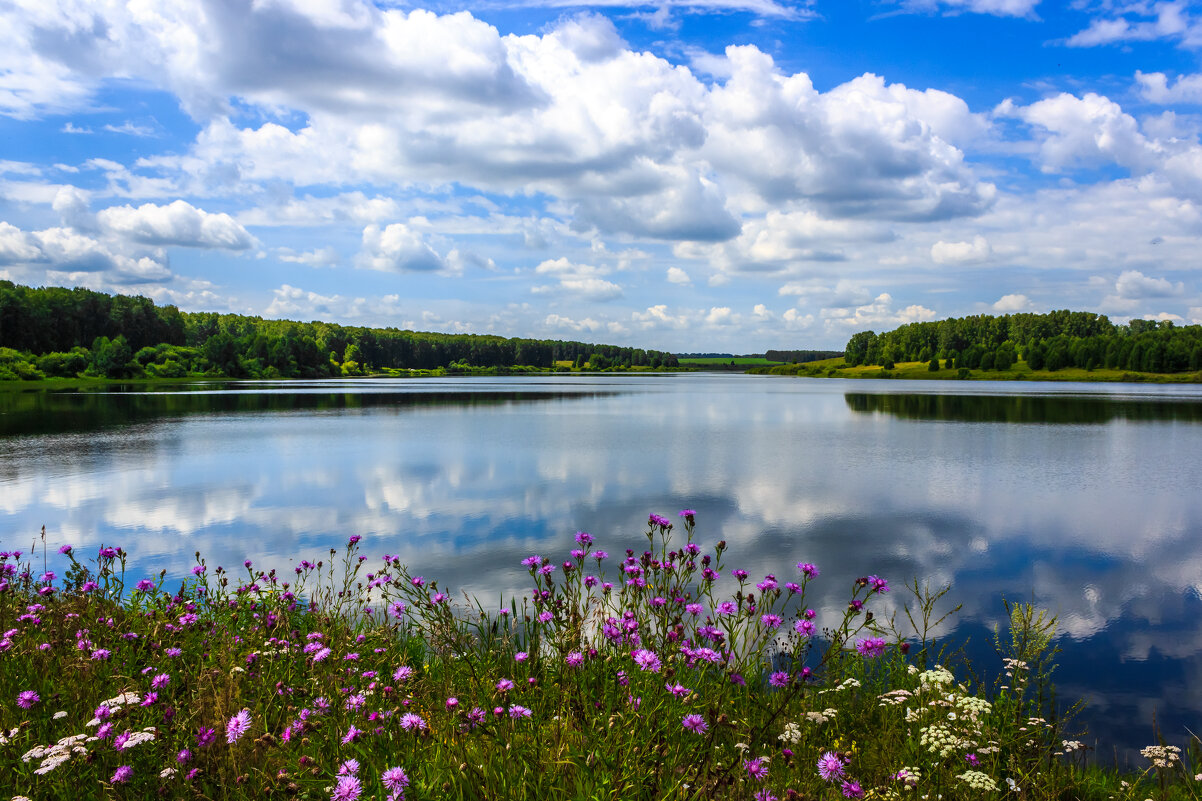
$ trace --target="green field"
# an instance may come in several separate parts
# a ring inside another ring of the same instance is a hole
[[[928,370],[928,362],[898,362],[891,371],[876,365],[861,365],[849,368],[841,357],[799,365],[780,365],[753,371],[759,373],[819,377],[864,378],[887,378],[907,380],[992,380],[1110,382],[1181,383],[1202,383],[1202,373],[1148,373],[1102,368],[1091,370],[1079,368],[1065,368],[1055,371],[1031,370],[1022,359],[1005,371],[972,369],[962,378],[958,369]]]

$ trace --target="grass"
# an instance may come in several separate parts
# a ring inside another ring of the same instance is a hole
[[[357,538],[286,576],[245,563],[239,570],[211,569],[200,556],[190,578],[171,590],[163,574],[134,581],[127,551],[109,546],[88,560],[64,544],[54,558],[66,575],[54,575],[44,538],[42,555],[0,551],[0,789],[17,798],[565,799],[830,799],[839,798],[1198,799],[1198,740],[1187,753],[1147,750],[1149,768],[1129,776],[1091,766],[1051,699],[1056,619],[1028,605],[1008,607],[1010,626],[994,640],[1005,674],[994,684],[976,685],[933,636],[950,613],[946,592],[910,584],[898,616],[883,613],[889,581],[873,575],[850,580],[845,608],[818,614],[806,601],[820,570],[802,562],[779,578],[730,569],[726,543],[700,547],[693,513],[685,509],[675,523],[652,514],[644,553],[607,554],[583,531],[560,560],[530,555],[528,592],[495,606],[455,598],[435,580],[412,575],[390,555],[369,565]]]
[[[1032,370],[1025,361],[1019,361],[1006,371],[972,369],[963,378],[958,369],[930,371],[927,362],[897,362],[891,371],[877,365],[860,365],[850,368],[841,357],[797,365],[785,365],[753,372],[816,377],[864,378],[883,378],[928,381],[934,380],[1047,381],[1173,383],[1202,383],[1202,373],[1145,373],[1103,368],[1088,370],[1081,368],[1064,368],[1056,371]]]

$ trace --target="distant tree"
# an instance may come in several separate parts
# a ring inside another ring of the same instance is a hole
[[[938,372],[940,369],[940,365],[938,357],[932,357],[929,362],[928,369],[931,372]]]

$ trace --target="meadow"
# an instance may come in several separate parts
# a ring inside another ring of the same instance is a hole
[[[1056,618],[1029,605],[1008,605],[1009,629],[995,633],[996,666],[966,665],[934,635],[955,610],[948,588],[901,587],[880,576],[847,577],[846,607],[826,620],[806,602],[816,583],[833,580],[808,561],[786,564],[778,575],[752,576],[733,563],[723,540],[703,548],[692,510],[672,518],[648,517],[646,550],[608,553],[587,532],[578,532],[559,557],[527,556],[527,592],[488,606],[411,572],[390,554],[373,562],[359,553],[359,536],[284,575],[246,562],[235,568],[211,566],[199,555],[188,579],[168,588],[165,575],[137,576],[129,552],[113,545],[85,555],[64,544],[55,560],[70,567],[56,576],[43,538],[41,552],[0,551],[0,796],[22,798],[597,799],[833,799],[838,798],[1197,799],[1202,788],[1197,738],[1184,750],[1149,742],[1142,770],[1122,773],[1093,759],[1053,694]],[[886,615],[881,600],[888,592],[904,598]]]

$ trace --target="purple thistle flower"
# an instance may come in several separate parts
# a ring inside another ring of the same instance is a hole
[[[409,784],[409,778],[401,767],[393,767],[384,771],[381,777],[382,782],[386,790],[395,795],[403,792]]]
[[[427,724],[422,717],[414,713],[405,713],[400,720],[400,727],[404,730],[421,731],[425,729]]]
[[[515,662],[521,663],[527,660],[529,656],[528,652],[520,651],[515,653],[514,658]]]
[[[650,514],[648,521],[649,525],[658,526],[662,529],[666,529],[672,527],[673,524],[668,519],[656,514]]]
[[[698,616],[703,610],[702,604],[696,603],[690,603],[685,605],[686,612],[694,616]]]
[[[64,555],[68,555],[72,552],[73,546],[69,544],[64,544],[58,549],[58,553]]]
[[[575,540],[578,544],[586,546],[590,545],[595,541],[592,535],[583,531],[578,531],[575,535]]]
[[[506,692],[514,688],[514,684],[509,678],[502,678],[495,685],[497,690],[501,692]]]
[[[114,739],[112,745],[115,750],[120,751],[124,750],[125,745],[132,736],[132,731],[126,730],[115,738]]]
[[[331,801],[356,801],[359,797],[362,791],[362,787],[358,778],[352,775],[343,775],[338,777],[336,786],[331,796]]]
[[[682,720],[682,725],[685,729],[697,734],[702,734],[707,731],[708,725],[703,717],[698,714],[686,714]]]
[[[878,637],[872,637],[856,641],[856,647],[858,653],[864,657],[869,658],[874,658],[884,655],[886,648],[886,641]]]
[[[777,688],[787,687],[789,683],[789,674],[786,672],[775,672],[770,675],[769,682],[770,686]]]
[[[753,801],[779,801],[778,797],[774,796],[767,788],[762,788],[753,795]]]
[[[116,769],[110,780],[110,784],[122,784],[128,781],[133,776],[133,770],[131,766],[127,765],[123,765]]]
[[[805,619],[797,621],[794,625],[794,629],[801,637],[809,637],[813,635],[815,631],[815,625],[811,620]]]
[[[251,725],[251,718],[249,710],[244,708],[238,713],[230,718],[226,727],[226,735],[227,743],[233,744],[244,735],[249,729]]]
[[[774,630],[780,627],[782,623],[782,619],[777,615],[769,613],[761,616],[761,624],[770,630]]]
[[[575,651],[569,653],[565,659],[566,664],[571,667],[578,667],[584,663],[584,657],[581,652]]]
[[[819,569],[814,565],[810,563],[798,563],[797,566],[798,571],[808,579],[810,578],[814,578],[820,575]]]
[[[685,509],[679,511],[678,515],[683,518],[689,523],[693,523],[695,518],[696,514],[695,510],[689,509]]]
[[[176,760],[178,764],[185,764],[191,759],[192,755],[190,750],[186,748],[179,750],[176,756]]]
[[[352,724],[349,728],[345,736],[341,740],[341,744],[346,745],[355,742],[358,738],[362,736],[364,732],[358,729]]]
[[[198,577],[205,573],[207,568],[203,565],[195,565],[191,570],[192,574]]]
[[[741,569],[734,569],[731,573],[741,584],[747,579],[749,575],[748,571]]]
[[[819,776],[825,781],[831,782],[841,778],[844,774],[844,765],[842,760],[835,752],[827,751],[820,758],[817,764]]]
[[[874,575],[866,577],[872,592],[881,593],[885,593],[889,591],[888,583],[886,579]]]
[[[358,761],[352,758],[345,761],[340,765],[338,772],[338,776],[357,775],[360,765]]]
[[[402,665],[394,672],[393,677],[394,681],[402,684],[413,675],[414,671],[411,667]]]
[[[979,767],[980,763],[978,756],[974,753],[969,753],[965,755],[965,759],[968,764],[974,767]]]
[[[750,760],[744,760],[743,765],[749,776],[749,777],[762,782],[768,776],[768,769],[761,758],[755,758]]]
[[[165,673],[160,673],[153,678],[151,684],[152,689],[157,691],[167,686],[170,682],[170,675]]]
[[[359,535],[352,535],[348,540],[348,545],[354,545],[359,542],[363,538]]]
[[[19,693],[17,700],[17,704],[22,708],[27,709],[31,708],[41,700],[37,692],[29,690]]]
[[[644,672],[657,672],[661,669],[662,663],[658,655],[652,651],[645,649],[637,649],[632,655],[635,662]]]
[[[135,589],[140,592],[148,592],[154,588],[154,583],[148,579],[144,579],[137,582]]]
[[[532,715],[532,711],[524,706],[516,705],[511,705],[508,710],[508,714],[511,719],[530,718]]]
[[[716,614],[724,616],[729,616],[735,614],[739,608],[734,601],[725,601],[717,605]]]
[[[842,795],[846,798],[863,798],[864,792],[860,784],[856,781],[844,781],[841,786]]]

